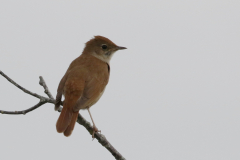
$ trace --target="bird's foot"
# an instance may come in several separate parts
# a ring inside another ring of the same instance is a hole
[[[92,137],[94,141],[95,136],[94,138],[94,134],[100,132],[101,134],[101,130],[97,130],[99,129],[94,125],[93,126],[93,130]]]

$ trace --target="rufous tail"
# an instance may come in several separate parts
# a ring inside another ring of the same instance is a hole
[[[61,133],[64,132],[70,123],[73,113],[73,112],[70,108],[66,107],[63,107],[63,108],[57,121],[56,126],[57,132]]]
[[[75,123],[77,119],[78,115],[78,112],[75,112],[71,109],[67,107],[63,107],[63,108],[56,124],[56,126],[57,132],[62,133],[63,131],[65,136],[70,136],[72,132],[73,128],[74,130]]]
[[[72,118],[70,123],[64,132],[64,134],[66,137],[70,136],[73,130],[78,117],[78,112],[73,112]]]
[[[64,132],[64,134],[66,137],[70,136],[74,128],[75,124],[77,120],[78,114],[78,112],[74,112],[71,108],[63,107],[62,111],[58,119],[56,126],[58,133],[60,133]]]

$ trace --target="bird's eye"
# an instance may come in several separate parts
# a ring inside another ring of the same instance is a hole
[[[107,49],[107,45],[103,44],[102,47],[102,49]]]

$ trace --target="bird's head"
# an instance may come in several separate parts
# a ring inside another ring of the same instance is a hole
[[[95,36],[95,37],[87,42],[84,50],[83,53],[88,54],[90,54],[103,61],[109,63],[110,60],[114,53],[119,50],[126,49],[127,49],[126,47],[122,47],[118,46],[110,40],[108,38],[101,36]]]

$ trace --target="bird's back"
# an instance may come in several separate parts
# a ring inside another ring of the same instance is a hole
[[[81,79],[83,78],[85,82],[84,87],[84,89],[82,95],[78,101],[76,106],[74,106],[74,110],[76,111],[80,109],[85,109],[90,107],[97,102],[103,93],[109,79],[109,75],[110,69],[108,64],[91,55],[87,55],[83,54],[80,56],[71,63],[67,72],[68,78],[75,79]]]

